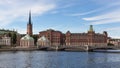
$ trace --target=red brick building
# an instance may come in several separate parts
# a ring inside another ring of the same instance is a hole
[[[92,24],[91,26],[90,24],[90,28],[88,32],[86,33],[71,33],[69,30],[66,34],[66,38],[65,42],[67,46],[74,45],[78,46],[79,45],[93,45],[91,46],[96,45],[94,46],[101,45],[107,45],[107,32],[104,31],[103,34],[95,33],[93,30]]]
[[[63,45],[64,43],[63,39],[64,40],[63,36],[64,36],[60,31],[56,31],[51,29],[47,29],[49,30],[39,32],[39,37],[45,36],[50,42],[50,45],[54,46],[59,45]]]
[[[102,45],[100,46],[105,45],[107,45],[107,32],[104,31],[103,34],[95,33],[93,29],[93,27],[94,26],[90,25],[90,28],[88,32],[86,33],[72,33],[69,31],[68,30],[66,34],[61,33],[63,32],[53,30],[51,29],[45,31],[39,32],[39,37],[43,36],[44,35],[47,39],[48,37],[49,42],[50,40],[50,45],[63,45],[72,46],[87,45],[93,45],[91,46],[95,45],[93,46]]]

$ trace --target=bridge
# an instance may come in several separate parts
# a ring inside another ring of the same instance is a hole
[[[88,46],[88,47],[90,51],[100,49],[117,49],[115,50],[120,49],[120,46]]]
[[[75,45],[71,46],[70,44],[70,46],[62,45],[60,46],[42,46],[38,47],[38,49],[43,50],[61,50],[65,51],[63,50],[67,51],[65,50],[78,51],[91,51],[99,49],[120,49],[120,46],[95,46],[81,45]]]

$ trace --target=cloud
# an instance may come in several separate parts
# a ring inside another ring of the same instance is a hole
[[[108,19],[115,18],[120,18],[120,16],[117,14],[120,14],[120,10],[113,10],[115,11],[111,11],[108,13],[96,16],[87,18],[83,18],[83,20],[89,21],[98,20]]]
[[[50,12],[52,14],[56,14],[60,12],[58,11],[54,11]]]
[[[92,24],[96,25],[103,24],[116,23],[120,22],[120,18],[119,13],[120,15],[120,10],[113,10],[115,11],[111,11],[107,13],[100,15],[92,17],[84,18],[82,18],[83,20],[88,21]]]
[[[120,12],[120,8],[119,5],[120,7],[120,2],[116,2],[112,3],[108,6],[103,8],[104,10],[101,9],[99,10],[94,11],[99,15],[97,15],[90,17],[91,16],[87,17],[81,18],[85,21],[90,22],[90,24],[97,25],[103,24],[116,23],[120,22],[120,15],[119,17]],[[89,13],[95,15],[93,13],[89,12]],[[103,12],[104,13],[101,13],[99,12]],[[107,9],[106,10],[106,8],[107,8]],[[103,11],[101,11],[101,10],[102,10]]]
[[[97,12],[101,11],[107,8],[108,8],[108,6],[105,8],[94,9],[88,12],[78,13],[67,14],[65,15],[72,16],[77,16],[86,15]]]
[[[115,23],[119,23],[120,22],[120,18],[116,18],[114,19],[113,17],[112,19],[104,20],[97,21],[93,22],[91,22],[91,24],[96,25],[106,24]]]
[[[108,31],[108,35],[112,37],[113,38],[119,38],[120,40],[120,36],[119,33],[120,27],[110,27],[112,28],[107,28],[104,30]]]
[[[120,27],[114,27],[105,29],[107,31],[119,31],[120,29]]]
[[[56,4],[54,2],[50,2],[49,0],[35,0],[37,1],[31,0],[2,0],[4,1],[0,1],[0,20],[1,24],[0,22],[1,25],[0,26],[5,26],[13,22],[16,18],[23,17],[27,16],[30,9],[32,11],[32,15],[41,15],[47,12],[56,8]],[[52,1],[54,0],[51,0]]]
[[[118,2],[113,2],[115,3],[111,3],[101,7],[96,9],[91,9],[93,10],[85,12],[81,13],[83,12],[79,13],[75,13],[67,14],[65,15],[72,16],[79,16],[86,15],[94,13],[98,12],[96,13],[103,11],[105,11],[107,9],[112,8],[110,7],[115,7],[116,8],[120,6],[120,3]]]

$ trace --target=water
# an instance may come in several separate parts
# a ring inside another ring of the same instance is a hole
[[[55,52],[49,51],[51,52],[43,51],[18,51],[16,52],[0,52],[0,68],[120,68],[120,53],[106,53],[90,52]]]

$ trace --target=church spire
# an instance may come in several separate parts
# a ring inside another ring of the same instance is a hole
[[[32,24],[31,21],[31,11],[29,11],[29,19],[28,24]]]
[[[29,11],[29,20],[27,26],[27,34],[32,35],[33,35],[32,27],[31,18],[31,11]]]

